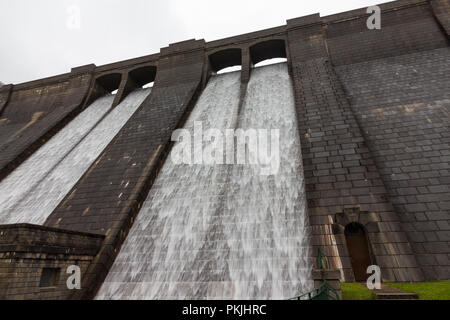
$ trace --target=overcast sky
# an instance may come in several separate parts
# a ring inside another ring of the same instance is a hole
[[[172,43],[193,38],[209,41],[281,25],[288,19],[319,12],[323,16],[386,2],[381,0],[316,0],[312,1],[296,0],[160,0],[0,0],[0,81],[7,83],[19,83],[67,72],[73,67],[93,63],[99,65],[158,52],[160,48]]]

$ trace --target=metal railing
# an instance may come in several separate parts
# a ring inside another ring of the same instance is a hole
[[[325,279],[319,287],[314,289],[309,292],[299,295],[287,300],[340,300],[340,297],[336,289],[329,285]],[[322,251],[318,247],[317,262],[317,269],[329,269],[329,264],[328,257],[322,253]]]
[[[325,279],[324,281],[319,288],[315,288],[309,292],[293,297],[287,300],[340,300],[340,297],[336,289],[329,285],[327,281]]]

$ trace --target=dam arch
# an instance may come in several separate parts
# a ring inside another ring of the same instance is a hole
[[[152,87],[155,80],[156,79],[157,67],[153,65],[147,65],[149,66],[144,66],[135,68],[130,71],[129,70],[128,76],[134,83],[136,87],[146,88],[147,87]]]
[[[210,69],[214,74],[225,73],[231,71],[237,71],[242,65],[242,50],[239,48],[230,48],[218,51],[217,51],[209,55],[208,58]]]
[[[97,86],[101,88],[105,93],[107,92],[111,93],[116,90],[119,89],[122,78],[122,74],[120,73],[109,73],[111,74],[106,74],[99,77],[95,80],[95,84],[96,88]]]
[[[97,99],[105,95],[110,94],[119,90],[123,77],[122,73],[116,72],[112,72],[114,73],[109,73],[98,75],[95,79],[91,85],[90,91],[88,97],[84,106],[84,108],[87,107]]]
[[[284,39],[270,39],[272,40],[267,40],[259,42],[255,44],[251,45],[249,49],[250,55],[251,64],[253,67],[261,65],[262,62],[266,62],[267,60],[276,59],[284,59],[281,61],[286,62],[287,60],[287,53],[285,41]]]

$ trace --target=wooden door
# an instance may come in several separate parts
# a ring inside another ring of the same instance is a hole
[[[367,269],[371,264],[371,260],[365,231],[361,225],[354,223],[348,225],[345,229],[345,233],[348,251],[350,256],[355,279],[355,281],[360,282],[366,282],[368,277],[367,273]]]

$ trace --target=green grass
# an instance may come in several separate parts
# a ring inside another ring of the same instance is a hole
[[[376,296],[374,292],[370,290],[366,287],[358,283],[341,283],[341,287],[343,298],[343,300],[375,300]]]
[[[435,282],[411,283],[384,283],[387,285],[400,290],[418,294],[420,300],[450,300],[450,281],[437,281]],[[341,285],[343,300],[376,300],[376,294],[365,286],[358,283],[341,283]]]
[[[387,283],[385,284],[406,292],[409,292],[418,294],[420,300],[450,300],[450,281],[438,281],[434,282],[412,283]]]

